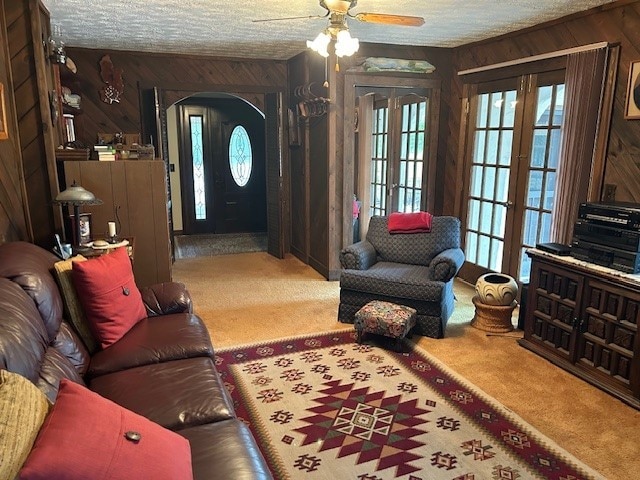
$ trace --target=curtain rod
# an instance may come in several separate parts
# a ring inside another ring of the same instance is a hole
[[[581,46],[532,56],[515,60],[508,61],[489,65],[465,70],[457,72],[459,76],[476,73],[512,66],[548,59],[555,58],[581,52],[605,48],[609,45],[609,42],[600,42]]]

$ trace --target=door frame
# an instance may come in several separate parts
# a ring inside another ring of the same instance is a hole
[[[426,208],[434,208],[435,196],[435,178],[437,158],[440,110],[441,80],[433,77],[429,74],[423,77],[393,75],[387,76],[376,73],[371,74],[347,72],[344,77],[344,90],[343,155],[342,212],[351,212],[353,208],[353,195],[355,191],[355,169],[356,165],[355,150],[355,137],[354,132],[357,124],[356,105],[356,88],[361,87],[416,88],[431,89],[431,101],[432,105],[429,112],[429,124],[431,131],[430,135],[432,140],[429,145],[429,157],[430,161],[426,173],[430,185],[422,186],[428,190],[425,202]],[[342,244],[343,248],[353,243],[353,216],[345,213],[342,217]]]
[[[283,98],[285,94],[285,88],[270,86],[245,86],[239,85],[184,83],[175,82],[165,83],[162,87],[152,84],[146,84],[138,82],[141,114],[142,132],[157,131],[160,137],[160,145],[167,145],[168,141],[166,118],[167,108],[181,100],[199,93],[213,92],[229,94],[247,102],[265,114],[265,123],[268,119],[265,110],[266,98],[267,94],[276,94],[279,98]],[[290,185],[289,166],[289,154],[280,128],[276,139],[269,139],[269,133],[266,134],[265,142],[274,141],[280,154],[281,169],[278,185],[272,185],[270,190],[279,192],[281,218],[279,223],[277,236],[281,239],[280,244],[284,253],[289,251],[288,237],[287,233],[290,226],[289,204],[285,199],[289,198]],[[144,114],[144,105],[142,98],[145,90],[155,89],[160,97],[157,101],[162,110],[159,121],[160,125],[154,126],[145,123],[149,121]],[[270,119],[282,126],[282,118]],[[169,170],[168,158],[163,158],[168,173]],[[261,106],[256,105],[256,99],[263,99]],[[167,172],[167,184],[170,190],[170,178]],[[173,225],[171,224],[170,234],[173,239]],[[269,191],[269,178],[266,185]],[[268,230],[271,224],[267,226]]]

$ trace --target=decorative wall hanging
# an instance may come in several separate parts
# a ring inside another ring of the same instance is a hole
[[[625,112],[625,119],[640,119],[640,61],[634,61],[630,63],[628,85],[627,90]]]
[[[122,76],[123,70],[120,68],[114,66],[110,58],[110,55],[104,55],[100,61],[100,73],[102,80],[107,84],[100,90],[101,100],[104,102],[110,104],[115,103],[119,103],[124,89],[124,84]]]
[[[369,72],[387,72],[420,73],[431,73],[435,71],[435,67],[425,60],[413,60],[389,58],[377,57],[369,57],[364,60],[363,67],[364,71]]]
[[[4,93],[4,85],[0,82],[0,140],[4,139],[8,139],[8,127],[6,117],[6,107]]]

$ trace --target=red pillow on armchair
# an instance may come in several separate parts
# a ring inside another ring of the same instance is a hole
[[[147,316],[145,307],[140,293],[135,283],[132,267],[126,248],[117,248],[113,252],[82,262],[74,262],[72,272],[73,282],[90,327],[103,348],[107,347],[119,340],[125,334],[139,321]]]

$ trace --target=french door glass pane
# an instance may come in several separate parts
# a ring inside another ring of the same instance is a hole
[[[195,216],[196,220],[203,220],[207,219],[205,185],[205,178],[203,152],[203,116],[190,115],[189,119],[191,138],[191,145],[193,165],[194,200]]]
[[[424,141],[426,130],[427,101],[422,100],[421,101],[403,104],[401,108],[401,113],[400,152],[398,178],[398,212],[404,212],[420,211],[421,199],[423,164]]]
[[[536,94],[536,113],[533,123],[533,132],[530,165],[527,184],[527,195],[524,203],[525,217],[520,253],[519,280],[528,283],[530,274],[530,261],[525,252],[527,248],[533,247],[538,243],[544,243],[550,241],[551,221],[551,212],[553,205],[555,190],[556,172],[559,161],[564,98],[564,84],[554,84],[538,87]]]
[[[389,110],[387,106],[374,109],[372,133],[371,185],[370,196],[371,200],[370,215],[384,215],[386,211],[387,168],[388,160],[387,144],[388,142],[388,122]]]
[[[506,218],[507,210],[503,204],[508,199],[509,179],[517,90],[509,90],[483,94],[479,95],[475,128],[475,138],[469,190],[469,200],[467,212],[467,232],[465,248],[465,254],[468,261],[479,266],[500,271],[504,252],[504,237],[506,230]]]

